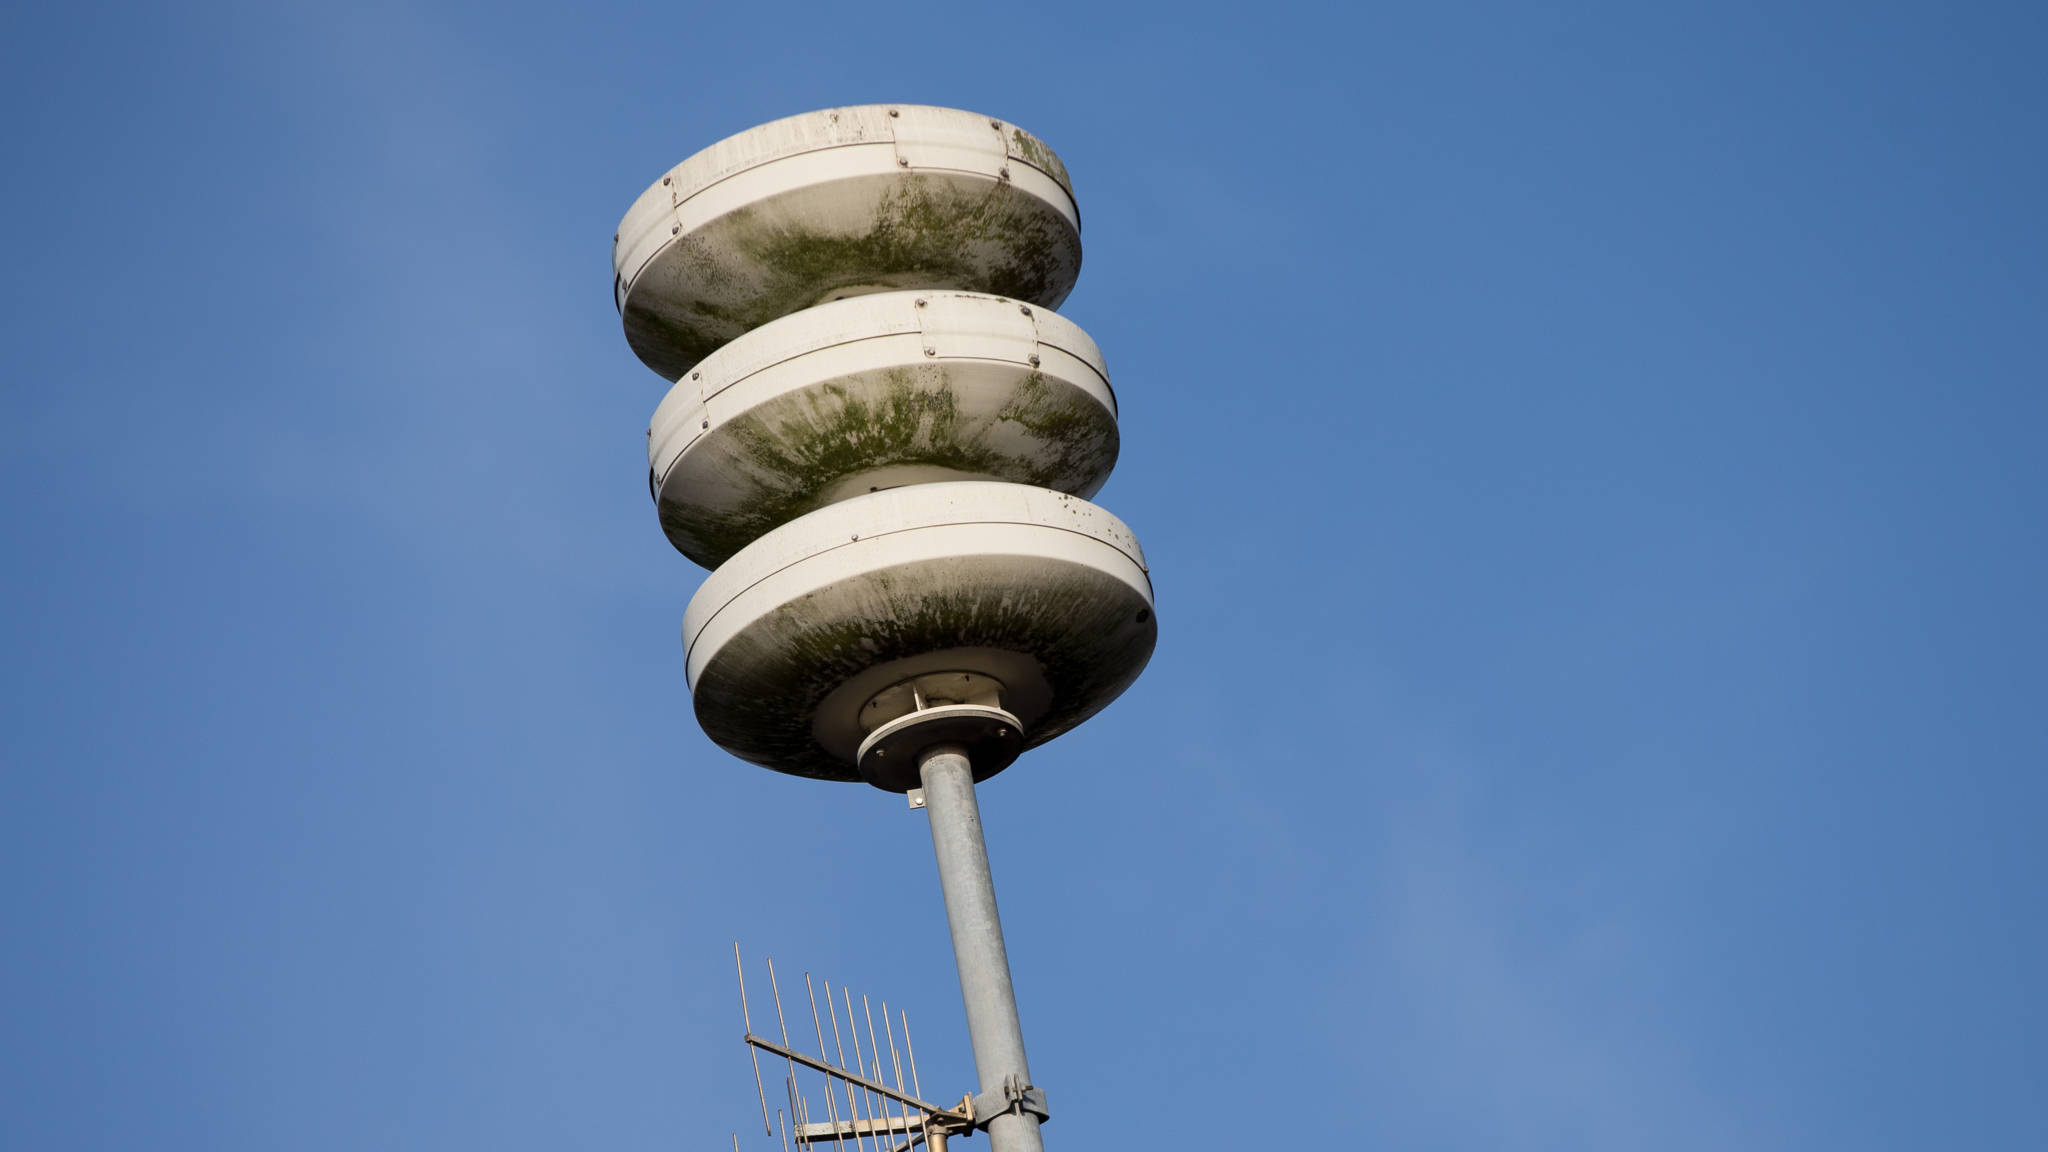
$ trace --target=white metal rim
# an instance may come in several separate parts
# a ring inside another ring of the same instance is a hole
[[[714,741],[744,759],[793,774],[850,781],[862,738],[861,707],[877,692],[906,677],[949,670],[988,676],[1004,684],[1003,706],[1021,718],[1028,748],[1059,735],[1106,706],[1142,672],[1156,638],[1150,583],[1137,542],[1120,520],[1081,499],[1018,485],[967,482],[922,485],[859,497],[812,513],[763,537],[714,573],[691,601],[684,622],[687,673],[699,721]]]
[[[642,193],[621,220],[614,245],[615,297],[621,308],[631,282],[674,233],[689,233],[713,218],[774,193],[827,180],[904,171],[953,171],[1009,181],[1053,205],[1080,231],[1080,215],[1064,165],[1045,142],[1012,124],[964,110],[914,104],[884,104],[825,109],[784,118],[733,135],[688,157]]]
[[[998,297],[947,292],[905,292],[855,298],[803,311],[750,332],[717,351],[674,387],[658,409],[649,429],[650,483],[664,530],[679,552],[713,568],[760,534],[822,505],[874,490],[933,481],[983,479],[1035,485],[1090,496],[1108,479],[1118,452],[1115,399],[1097,347],[1078,327],[1049,310]]]

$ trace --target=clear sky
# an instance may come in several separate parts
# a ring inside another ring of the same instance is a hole
[[[2048,1148],[2048,604],[2047,22],[2040,5],[1729,2],[1643,5],[38,5],[16,10],[0,43],[6,153],[2,801],[0,805],[0,1144],[28,1150],[696,1149],[765,1152],[732,984],[730,942],[909,1009],[927,1094],[958,1098],[972,1079],[925,821],[895,795],[779,777],[719,753],[691,719],[677,630],[701,573],[664,542],[646,491],[643,428],[666,387],[629,354],[610,297],[610,234],[632,198],[690,152],[762,121],[829,105],[901,100],[963,107],[1026,126],[1066,159],[1082,206],[1086,263],[1064,312],[1101,343],[1122,405],[1123,460],[1098,500],[1136,530],[1153,566],[1162,639],[1149,671],[1122,701],[981,789],[1034,1076],[1053,1102],[1052,1147],[1202,1148],[1285,1142],[1374,1149]]]

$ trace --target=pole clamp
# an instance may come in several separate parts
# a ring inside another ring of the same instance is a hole
[[[1050,1114],[1043,1090],[1025,1083],[1020,1075],[1012,1074],[1003,1081],[999,1090],[977,1094],[968,1099],[967,1106],[974,1128],[985,1129],[997,1117],[1014,1112],[1033,1114],[1041,1124],[1050,1120]]]

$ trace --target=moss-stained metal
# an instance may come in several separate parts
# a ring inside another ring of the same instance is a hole
[[[1157,625],[1148,600],[1115,575],[1072,564],[1032,563],[1015,556],[965,556],[872,572],[791,600],[727,643],[707,664],[692,689],[696,716],[713,741],[743,759],[789,774],[850,782],[860,778],[853,765],[821,748],[813,734],[812,714],[833,688],[871,666],[944,648],[979,647],[1019,653],[1039,663],[1053,689],[1050,707],[1026,728],[1026,747],[1037,746],[1079,724],[1118,696],[1140,674],[1156,642]]]
[[[1028,747],[1049,740],[1107,705],[1136,678],[1150,656],[1158,632],[1143,556],[1127,527],[1107,512],[1079,498],[1023,485],[972,482],[922,485],[854,498],[829,506],[770,533],[719,568],[692,599],[684,620],[684,641],[697,717],[713,740],[743,759],[797,775],[853,780],[859,711],[867,696],[893,682],[893,670],[941,658],[944,670],[985,675],[1012,686],[1034,685],[1016,704]]]
[[[707,735],[733,754],[787,774],[855,781],[863,702],[910,672],[961,671],[1003,681],[1031,747],[1056,737],[1107,705],[1141,673],[1157,641],[1150,578],[1130,530],[1083,498],[1105,482],[1119,449],[1114,397],[1093,341],[1054,314],[1080,271],[1079,217],[1066,167],[1042,140],[1004,123],[953,110],[881,105],[827,110],[760,126],[697,153],[640,196],[614,238],[614,294],[630,344],[648,366],[677,383],[650,428],[649,453],[661,523],[678,549],[715,570],[685,612],[684,643],[695,712]],[[897,290],[920,311],[889,316],[881,294]],[[750,342],[741,338],[780,321],[797,325]],[[874,315],[848,311],[851,296],[874,301]]]
[[[1073,190],[1070,179],[1062,161],[1043,141],[1022,129],[1012,128],[1009,133],[1008,153],[1045,172],[1052,177],[1071,195]]]
[[[1065,211],[1003,179],[966,172],[904,170],[800,187],[740,206],[675,237],[633,275],[622,296],[621,311],[628,341],[647,365],[674,380],[722,344],[760,325],[843,293],[899,288],[959,289],[995,294],[1051,308],[1064,299],[1078,274],[1081,253],[1078,229]]]
[[[848,480],[896,468],[896,480],[978,478],[1019,483],[1086,496],[1100,487],[1114,466],[1119,444],[1115,418],[1095,395],[1026,366],[974,360],[885,368],[829,380],[771,397],[705,434],[672,466],[658,489],[657,506],[664,531],[682,553],[710,568],[763,534],[846,494]]]

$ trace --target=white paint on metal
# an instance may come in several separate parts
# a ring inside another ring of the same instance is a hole
[[[891,288],[950,288],[1004,293],[1052,308],[1070,292],[1080,263],[1079,216],[1063,166],[1043,142],[1012,126],[970,112],[914,105],[878,105],[823,110],[777,121],[736,135],[690,157],[643,193],[622,219],[614,246],[615,298],[636,354],[656,371],[674,380],[717,345],[782,314],[846,295]]]
[[[769,323],[721,347],[674,387],[656,411],[648,434],[650,481],[664,530],[680,552],[710,568],[761,534],[825,504],[868,492],[923,482],[978,479],[1016,481],[1087,497],[1107,480],[1118,451],[1115,401],[1098,348],[1083,330],[1050,310],[987,295],[926,290],[870,295],[811,308]]]
[[[896,117],[892,117],[894,150],[900,166],[966,172],[1001,179],[1008,177],[1009,155],[999,122],[949,109],[911,105],[895,106]]]
[[[1004,685],[1004,705],[1024,723],[1029,746],[1049,740],[1107,705],[1143,670],[1156,637],[1150,582],[1137,541],[1117,518],[1077,497],[1016,484],[968,482],[925,484],[867,495],[822,508],[765,535],[719,567],[692,600],[683,622],[688,676],[699,720],[714,741],[741,758],[795,774],[850,780],[862,737],[861,709],[878,691],[910,677],[945,669],[991,677]]]

